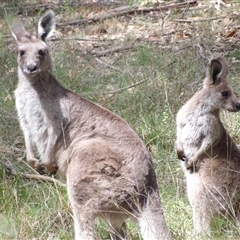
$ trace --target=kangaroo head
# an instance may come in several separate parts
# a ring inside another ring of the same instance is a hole
[[[238,102],[234,93],[234,91],[230,84],[228,82],[226,78],[227,78],[228,70],[228,66],[224,59],[223,59],[219,57],[219,58],[211,60],[209,68],[207,70],[207,76],[205,80],[204,81],[204,88],[208,93],[208,97],[209,103],[213,108],[214,109],[224,109],[233,112],[239,111],[240,109],[240,102]]]
[[[38,23],[38,29],[37,34],[31,34],[27,31],[25,29],[20,21],[14,18],[9,24],[11,32],[16,41],[18,45],[18,65],[22,72],[27,76],[33,77],[41,72],[46,71],[51,71],[51,60],[45,40],[52,35],[55,28],[55,15],[53,11],[49,10],[42,16]]]

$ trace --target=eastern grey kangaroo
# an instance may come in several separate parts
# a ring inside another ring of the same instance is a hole
[[[69,199],[73,210],[75,230],[75,239],[87,240],[94,239],[94,220],[99,217],[106,221],[111,229],[111,239],[127,239],[125,220],[129,217],[139,223],[143,239],[148,240],[172,239],[166,224],[151,156],[143,142],[125,121],[108,110],[83,98],[61,86],[51,73],[51,60],[48,48],[45,41],[52,33],[55,27],[55,13],[49,9],[38,22],[38,31],[37,35],[28,33],[20,22],[14,19],[9,23],[12,34],[17,42],[18,48],[18,85],[15,91],[16,106],[21,127],[24,133],[27,156],[27,162],[36,169],[41,170],[43,164],[46,171],[53,173],[57,171],[66,181]],[[35,155],[36,149],[40,162]]]
[[[177,114],[177,130],[176,149],[179,159],[183,160],[182,165],[186,178],[188,197],[193,210],[194,228],[196,233],[210,232],[211,221],[216,214],[230,214],[235,218],[240,228],[240,151],[226,131],[220,119],[219,114],[221,108],[231,112],[236,112],[240,110],[240,104],[235,97],[233,89],[227,81],[228,67],[224,59],[218,58],[212,60],[207,71],[207,75],[203,83],[203,88],[192,96],[193,97],[184,104]]]

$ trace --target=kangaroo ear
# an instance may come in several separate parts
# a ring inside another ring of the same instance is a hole
[[[53,11],[51,10],[49,10],[42,16],[38,23],[38,32],[39,38],[41,38],[44,42],[48,37],[52,36],[53,33],[55,29],[55,15]]]
[[[15,39],[16,41],[20,41],[22,37],[28,37],[29,39],[30,35],[27,31],[26,31],[21,22],[19,18],[15,17],[10,17],[7,19],[6,20],[8,24],[12,35]]]
[[[225,78],[227,76],[228,72],[228,68],[227,64],[224,59],[220,58],[214,59],[212,60],[210,64],[210,77],[212,81],[212,84],[218,84],[220,80],[220,77]]]

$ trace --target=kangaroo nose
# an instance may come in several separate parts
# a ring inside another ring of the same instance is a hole
[[[240,103],[236,103],[236,107],[239,111],[240,109]]]
[[[30,72],[34,72],[37,71],[37,66],[33,64],[29,64],[28,66],[27,64],[27,68]]]

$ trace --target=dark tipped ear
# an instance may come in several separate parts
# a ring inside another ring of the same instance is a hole
[[[38,32],[39,38],[40,38],[44,41],[53,34],[53,33],[55,29],[55,15],[53,11],[51,10],[49,10],[42,16],[38,23]]]
[[[214,59],[212,60],[210,66],[210,76],[212,80],[212,83],[215,84],[219,83],[220,78],[226,78],[226,77],[228,73],[228,66],[224,59],[220,58]]]
[[[11,32],[16,41],[20,41],[22,39],[20,38],[26,37],[30,37],[30,34],[26,31],[21,22],[19,18],[15,17],[8,17],[6,20],[9,26]]]
[[[225,78],[227,76],[228,72],[228,66],[226,62],[223,58],[219,57],[216,59],[221,65],[222,67],[221,76],[222,74]]]
[[[220,62],[218,60],[214,59],[211,61],[210,68],[210,77],[212,78],[213,84],[215,84],[217,80],[218,79],[220,74],[222,70],[222,66]]]

